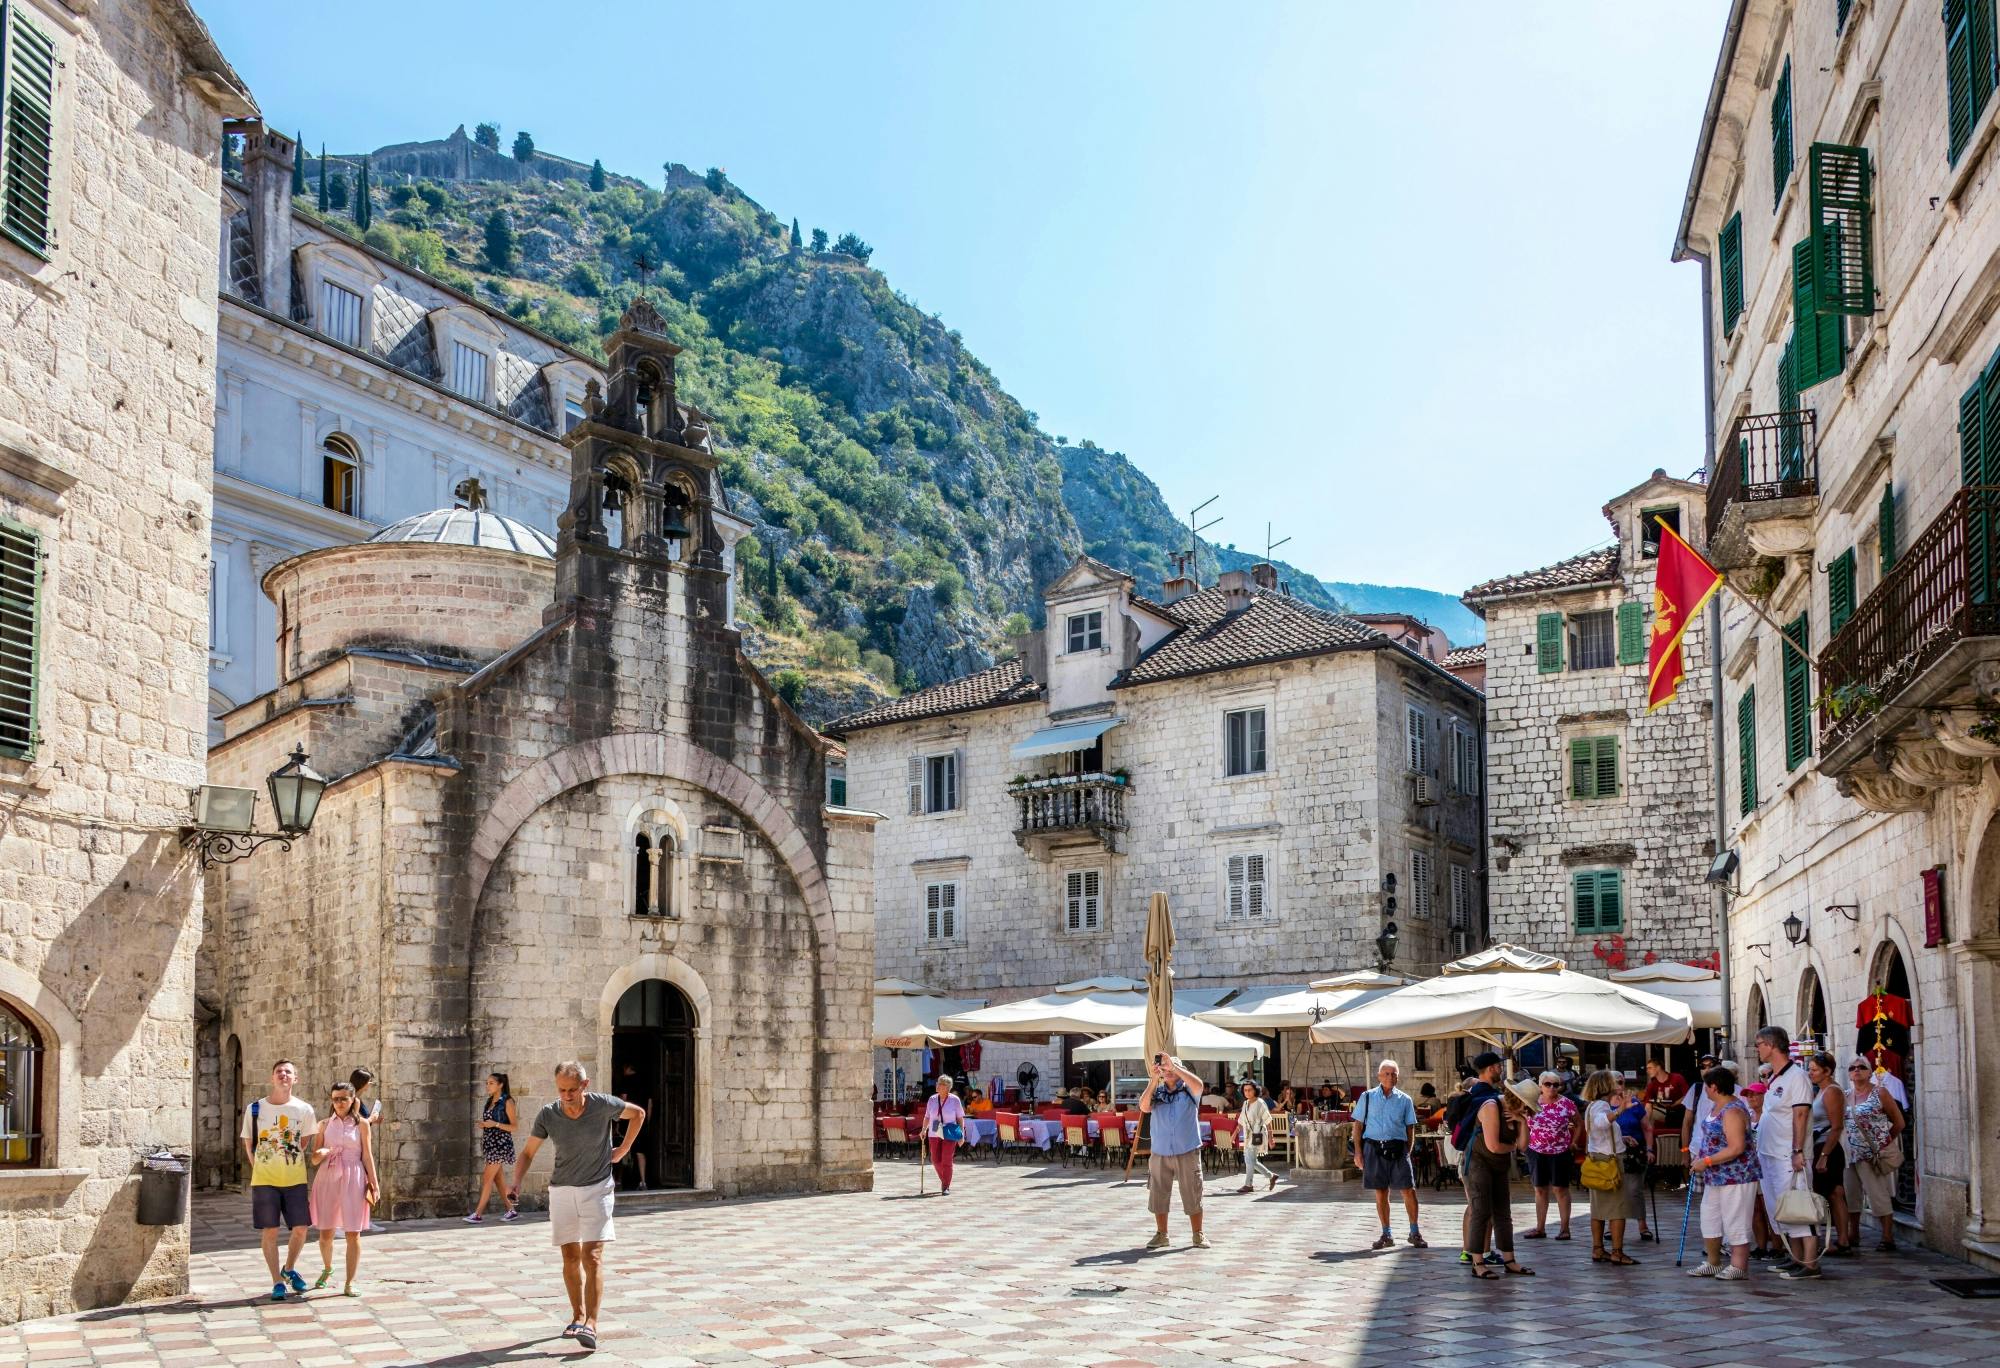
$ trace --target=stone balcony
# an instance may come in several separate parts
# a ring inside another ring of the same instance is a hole
[[[1765,559],[1798,554],[1811,548],[1813,519],[1819,496],[1815,410],[1806,409],[1738,416],[1720,447],[1708,485],[1706,554],[1713,565],[1724,571],[1745,570]]]
[[[1129,785],[1122,776],[1099,773],[1021,780],[1009,786],[1017,809],[1015,836],[1021,847],[1036,859],[1047,859],[1058,849],[1070,850],[1093,846],[1108,853],[1118,853],[1120,835],[1127,830],[1125,807]]]

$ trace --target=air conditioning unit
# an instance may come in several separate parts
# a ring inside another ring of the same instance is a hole
[[[1437,803],[1437,781],[1426,775],[1415,775],[1413,779],[1413,802],[1419,806],[1428,806]]]

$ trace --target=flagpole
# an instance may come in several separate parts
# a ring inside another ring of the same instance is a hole
[[[1700,553],[1695,552],[1657,513],[1654,518],[1664,535],[1673,536],[1703,565],[1718,577],[1723,588],[1727,589],[1760,620],[1773,629],[1782,643],[1815,670],[1820,667],[1817,659],[1789,635],[1788,631],[1747,595],[1737,590],[1731,585],[1723,572],[1715,570]],[[1719,639],[1714,648],[1719,650]]]

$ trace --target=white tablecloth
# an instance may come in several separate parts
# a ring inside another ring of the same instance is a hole
[[[964,1124],[966,1135],[966,1145],[971,1146],[994,1143],[997,1136],[997,1124],[993,1119],[968,1117]]]
[[[1023,1118],[1018,1125],[1021,1139],[1046,1151],[1053,1142],[1061,1141],[1063,1126],[1060,1120],[1035,1118]]]

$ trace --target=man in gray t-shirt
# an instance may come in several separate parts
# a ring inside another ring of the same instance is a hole
[[[554,1140],[556,1156],[548,1195],[552,1241],[562,1249],[565,1285],[572,1307],[572,1320],[563,1334],[594,1350],[601,1292],[603,1244],[614,1239],[613,1214],[615,1187],[612,1171],[632,1147],[646,1114],[643,1109],[610,1095],[588,1091],[588,1074],[582,1062],[571,1060],[558,1065],[555,1074],[558,1100],[542,1107],[515,1165],[512,1200],[518,1200],[521,1182],[544,1140]],[[627,1122],[622,1138],[614,1150],[611,1130],[620,1119]]]

